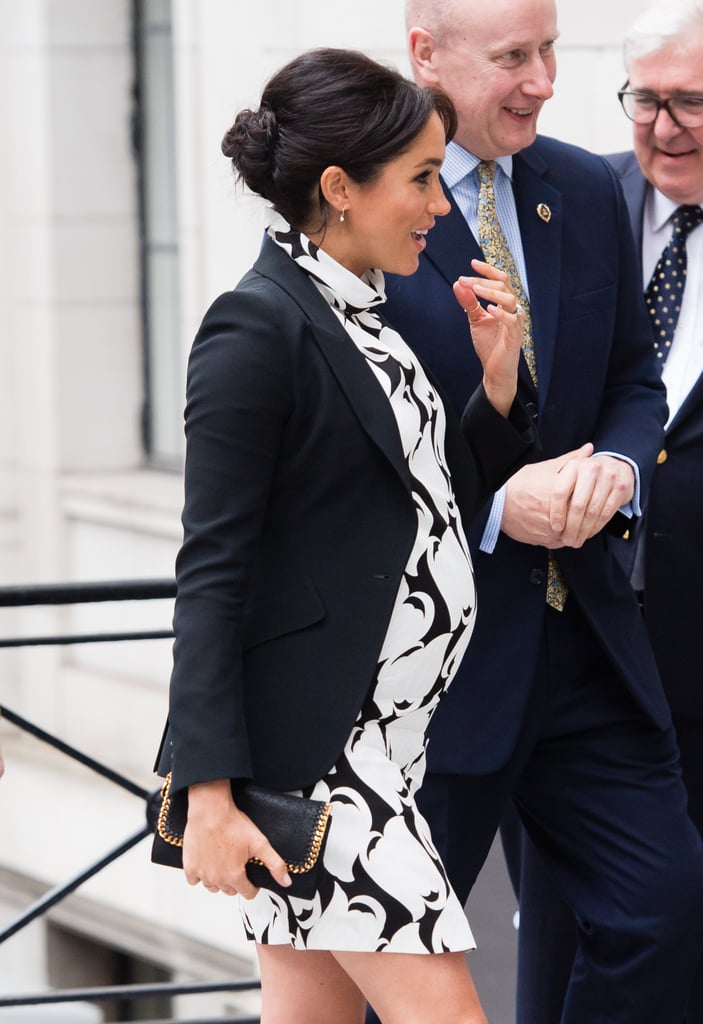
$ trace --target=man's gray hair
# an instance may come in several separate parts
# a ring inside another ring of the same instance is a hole
[[[629,70],[631,61],[655,53],[674,40],[680,40],[682,48],[686,45],[689,31],[703,27],[703,0],[653,0],[649,7],[634,21],[626,34],[624,44],[624,54],[625,66]]]

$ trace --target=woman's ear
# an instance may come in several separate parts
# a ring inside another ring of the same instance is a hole
[[[320,179],[320,189],[323,196],[331,208],[337,211],[340,215],[350,207],[350,199],[349,180],[347,174],[341,167],[334,165],[326,168],[323,172]]]

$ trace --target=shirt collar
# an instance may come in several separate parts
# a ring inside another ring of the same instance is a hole
[[[653,188],[650,191],[650,201],[647,205],[646,215],[647,215],[649,228],[653,233],[657,233],[663,230],[667,225],[669,221],[679,204],[667,197],[657,189]]]
[[[442,169],[442,176],[447,186],[451,190],[463,179],[472,173],[480,162],[479,158],[467,151],[457,143],[450,141],[446,148],[445,159]],[[495,158],[497,163],[510,180],[512,180],[513,160],[512,155]]]

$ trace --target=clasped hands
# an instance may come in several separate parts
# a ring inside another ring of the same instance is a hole
[[[608,455],[593,455],[593,445],[588,443],[558,457],[527,465],[512,476],[507,485],[501,530],[516,541],[556,549],[566,547],[579,548],[589,539],[599,533],[620,508],[632,500],[635,487],[635,475],[632,466],[624,460]]]

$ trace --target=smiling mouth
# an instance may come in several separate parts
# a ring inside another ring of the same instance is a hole
[[[534,113],[534,108],[506,108],[510,114],[523,118],[531,117]]]
[[[412,237],[417,241],[424,239],[428,232],[428,229],[419,229],[411,232]]]
[[[659,153],[664,157],[673,159],[680,158],[692,155],[696,151],[690,150],[679,152],[673,152],[661,149],[658,149]]]

